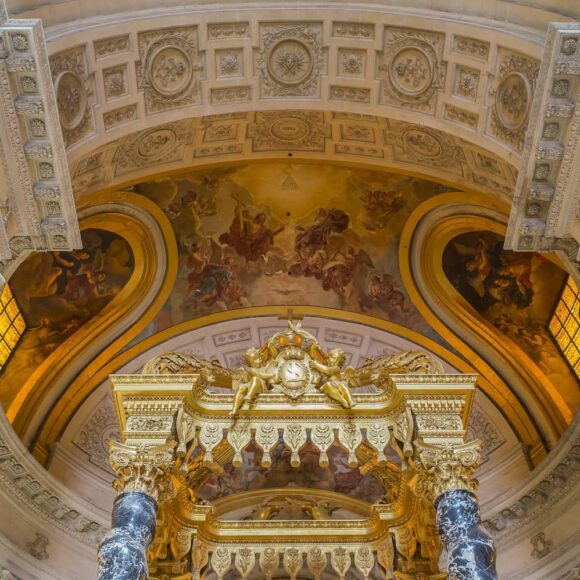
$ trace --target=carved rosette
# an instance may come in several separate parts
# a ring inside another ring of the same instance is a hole
[[[324,65],[324,55],[322,45],[322,25],[318,23],[283,23],[281,24],[266,24],[261,26],[260,36],[262,45],[257,60],[257,68],[261,76],[261,92],[263,97],[320,96],[320,80],[322,69]]]
[[[426,497],[433,502],[444,493],[453,490],[465,490],[473,493],[477,490],[478,482],[472,475],[479,463],[480,458],[479,449],[481,443],[477,440],[467,443],[455,445],[451,444],[433,445],[419,441],[415,442],[416,453],[415,457],[418,470],[418,478],[416,486],[417,495]]]
[[[139,50],[141,62],[138,66],[139,86],[144,90],[146,107],[148,112],[154,112],[188,104],[199,103],[200,97],[199,80],[204,69],[203,58],[198,49],[197,27],[184,28],[150,31],[139,35]]]
[[[131,446],[111,440],[110,445],[110,461],[113,469],[119,477],[113,483],[114,489],[119,493],[138,492],[147,494],[156,500],[161,496],[170,492],[170,481],[167,477],[175,462],[175,442],[170,442],[162,445],[150,446],[145,445]]]
[[[442,60],[445,36],[442,34],[419,30],[393,27],[386,27],[385,32],[385,38],[383,54],[378,68],[382,73],[382,99],[385,104],[389,104],[427,111],[434,111],[438,92],[444,88],[447,63]]]

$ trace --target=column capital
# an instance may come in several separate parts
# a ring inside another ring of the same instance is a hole
[[[480,461],[480,441],[476,440],[468,443],[457,444],[445,443],[437,446],[419,441],[415,441],[415,458],[418,470],[418,478],[416,488],[417,494],[426,496],[430,500],[434,501],[444,493],[449,491],[462,489],[474,493],[477,489],[478,483],[473,474]]]
[[[123,493],[136,492],[144,493],[150,496],[156,501],[162,492],[166,490],[169,483],[168,476],[173,468],[176,458],[175,451],[176,443],[172,441],[161,445],[141,445],[133,446],[114,441],[110,441],[110,464],[119,477],[113,483],[113,487],[119,494]]]

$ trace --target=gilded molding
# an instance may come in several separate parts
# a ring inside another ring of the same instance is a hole
[[[167,489],[169,483],[168,476],[175,462],[175,442],[169,442],[163,445],[150,445],[130,446],[114,441],[110,441],[110,461],[113,469],[119,477],[113,483],[113,487],[118,494],[130,492],[138,492],[147,494],[157,500],[162,492]]]
[[[418,478],[416,489],[417,495],[423,495],[434,501],[445,492],[461,489],[473,492],[477,491],[478,483],[473,474],[479,462],[479,453],[480,441],[474,441],[467,443],[454,445],[450,443],[434,445],[416,441],[415,446],[416,453],[415,457],[418,467]]]

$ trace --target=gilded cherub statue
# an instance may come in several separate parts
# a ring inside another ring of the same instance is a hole
[[[343,371],[341,370],[346,358],[344,351],[339,348],[333,348],[328,351],[325,364],[312,359],[310,361],[310,367],[321,373],[325,382],[319,387],[321,391],[331,399],[337,402],[343,407],[347,409],[353,408],[356,404],[353,399],[345,376],[354,371],[353,367],[348,367]]]
[[[237,388],[235,393],[233,407],[229,414],[232,417],[238,414],[244,402],[251,403],[257,395],[269,391],[269,386],[268,381],[277,382],[277,369],[271,371],[263,368],[262,354],[260,349],[252,347],[247,350],[244,357],[247,368],[239,371],[243,377],[242,381],[237,381]]]

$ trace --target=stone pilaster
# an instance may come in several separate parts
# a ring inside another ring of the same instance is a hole
[[[417,493],[424,495],[433,501],[436,509],[437,525],[440,537],[448,552],[448,580],[497,580],[495,568],[495,549],[491,538],[481,525],[478,502],[474,493],[477,488],[477,481],[473,477],[473,473],[479,461],[479,440],[470,443],[433,445],[416,441],[416,459],[418,470]]]
[[[147,549],[155,535],[157,499],[168,492],[170,485],[169,474],[175,462],[175,442],[154,446],[131,446],[111,441],[110,461],[118,476],[113,485],[119,494],[114,504],[111,529],[101,543],[98,556],[99,562],[98,580],[141,580],[148,577],[147,558]]]

